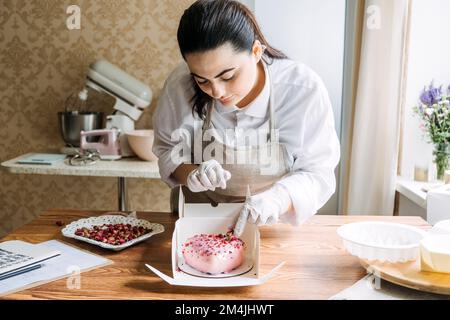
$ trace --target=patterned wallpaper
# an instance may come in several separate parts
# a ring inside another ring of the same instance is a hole
[[[164,81],[172,69],[181,61],[176,40],[176,31],[181,14],[194,0],[76,0],[72,1],[54,0],[0,0],[0,162],[4,161],[28,152],[45,151],[58,151],[63,145],[57,122],[57,112],[63,110],[64,101],[68,94],[82,87],[87,67],[92,62],[102,57],[119,66],[151,87],[154,93],[152,104],[137,123],[136,128],[151,128],[151,117]],[[112,210],[117,209],[117,178],[104,178],[13,174],[0,170],[0,237],[32,219],[48,208],[99,209]],[[160,180],[128,179],[129,203],[132,210],[169,211],[169,188]],[[70,30],[66,27],[67,7],[74,4],[81,8],[81,29]],[[113,102],[111,98],[94,94],[91,109],[111,113]]]

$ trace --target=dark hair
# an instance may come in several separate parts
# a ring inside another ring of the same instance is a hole
[[[181,18],[178,29],[177,36],[180,52],[184,59],[187,54],[205,51],[215,49],[226,43],[230,43],[237,52],[247,51],[251,52],[255,40],[259,40],[266,48],[263,57],[264,61],[270,64],[269,60],[287,58],[285,54],[278,50],[270,46],[262,33],[254,15],[246,6],[236,1],[230,0],[198,0],[186,10]],[[192,98],[193,106],[192,113],[196,112],[201,119],[205,118],[207,108],[211,105],[213,100],[210,96],[203,92],[192,77],[192,81],[196,92]]]

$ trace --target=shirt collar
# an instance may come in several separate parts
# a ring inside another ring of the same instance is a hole
[[[220,101],[216,100],[215,107],[219,114],[224,114],[230,113],[232,112],[243,111],[246,115],[254,117],[262,118],[266,117],[269,100],[270,94],[270,85],[269,81],[270,81],[268,74],[267,65],[261,60],[264,68],[265,76],[265,83],[263,89],[260,93],[250,104],[243,108],[240,108],[236,106],[225,106],[220,103]]]

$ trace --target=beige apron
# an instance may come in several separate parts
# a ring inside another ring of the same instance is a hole
[[[216,159],[223,167],[231,173],[231,177],[226,184],[226,189],[216,188],[215,191],[207,191],[195,193],[190,191],[185,185],[182,188],[186,203],[210,203],[215,206],[219,203],[244,202],[248,184],[252,195],[269,189],[276,182],[291,171],[292,164],[289,163],[288,156],[285,146],[279,142],[275,128],[274,107],[274,94],[273,87],[271,84],[269,100],[269,119],[259,128],[267,133],[267,127],[270,130],[266,136],[267,142],[254,146],[232,147],[223,143],[217,138],[212,141],[203,141],[202,152],[202,161],[206,161],[210,159]],[[206,118],[202,127],[202,137],[204,137],[205,130],[215,131],[211,121],[211,117],[213,105],[207,111]],[[178,212],[178,197],[179,187],[171,189],[171,210],[174,214]],[[217,154],[210,155],[203,152],[209,144],[208,150],[218,150]]]

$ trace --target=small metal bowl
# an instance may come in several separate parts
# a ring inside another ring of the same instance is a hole
[[[104,112],[93,112],[85,111],[81,112],[73,111],[68,111],[66,112],[58,112],[58,116],[60,131],[63,139],[66,144],[70,146],[79,147],[80,145],[80,131],[88,131],[100,129],[104,127]],[[100,137],[88,137],[88,142],[97,142]]]

